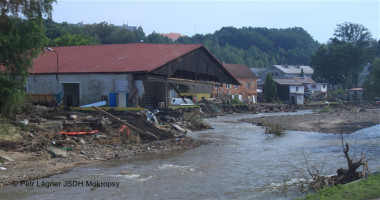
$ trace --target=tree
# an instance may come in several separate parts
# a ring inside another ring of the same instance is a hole
[[[380,58],[375,58],[372,64],[370,73],[366,78],[365,82],[364,83],[364,89],[365,87],[364,93],[365,97],[369,100],[371,100],[376,97],[380,97]]]
[[[327,46],[320,46],[315,55],[311,56],[311,64],[314,68],[316,73],[323,79],[334,85],[339,84],[346,88],[358,86],[359,80],[359,75],[366,63],[372,59],[375,52],[375,42],[366,28],[361,25],[346,22],[342,24],[338,24],[334,34],[335,38],[331,38]]]
[[[170,39],[161,35],[162,34],[157,33],[154,31],[149,35],[147,37],[147,42],[152,43],[172,43]]]
[[[49,46],[69,46],[88,45],[92,45],[96,44],[95,38],[87,37],[86,37],[83,35],[78,34],[74,34],[66,33],[66,34],[59,37],[51,41],[50,40]]]
[[[277,92],[277,87],[275,83],[271,74],[269,72],[266,76],[265,86],[264,89],[263,94],[264,92],[264,97],[267,103],[268,102],[274,102],[276,98]]]
[[[15,98],[21,98],[19,94],[23,93],[26,79],[29,74],[28,71],[32,67],[33,59],[39,55],[46,43],[46,39],[43,22],[45,17],[51,16],[52,6],[53,0],[30,0],[20,1],[2,0],[0,4],[0,64],[4,67],[0,73],[0,85],[2,89],[0,91],[0,101],[1,111],[7,115],[12,115],[13,111],[18,110],[20,107],[19,100],[12,100]]]

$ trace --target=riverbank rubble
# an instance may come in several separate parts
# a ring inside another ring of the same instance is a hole
[[[192,148],[208,143],[207,141],[198,141],[186,136],[188,132],[210,128],[210,126],[201,121],[201,113],[198,108],[182,110],[162,110],[155,118],[154,122],[149,119],[149,110],[131,111],[118,111],[114,110],[104,111],[79,111],[62,109],[58,107],[34,106],[29,104],[25,106],[21,115],[17,115],[13,121],[6,119],[0,119],[2,124],[9,125],[6,131],[10,131],[8,135],[16,135],[12,140],[0,139],[0,186],[11,184],[14,181],[23,181],[37,179],[61,173],[81,164],[104,160],[133,157],[132,156],[181,150]]]
[[[79,165],[98,161],[131,157],[139,155],[152,154],[193,148],[210,142],[195,140],[185,135],[189,132],[212,128],[202,121],[202,117],[214,117],[220,115],[245,112],[256,114],[263,112],[296,112],[296,106],[269,104],[258,104],[249,106],[245,104],[239,105],[227,105],[220,102],[210,102],[206,101],[199,103],[199,107],[188,107],[177,109],[147,110],[129,111],[105,110],[80,111],[63,109],[58,107],[34,106],[30,104],[25,106],[21,115],[17,115],[13,120],[0,118],[0,123],[7,124],[6,130],[0,130],[14,136],[10,139],[0,138],[0,186],[11,184],[14,181],[24,181],[38,179],[61,173]]]

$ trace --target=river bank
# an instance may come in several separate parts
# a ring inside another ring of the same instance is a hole
[[[357,107],[354,107],[349,109],[339,108],[335,108],[330,111],[324,112],[317,112],[309,114],[299,115],[268,116],[256,118],[250,118],[242,119],[242,121],[260,125],[265,124],[278,124],[286,130],[304,131],[308,131],[324,133],[352,133],[358,130],[378,124],[380,124],[380,109],[365,109]]]
[[[23,116],[18,116],[18,120],[23,119],[28,119],[29,124],[19,125],[17,129],[10,131],[13,127],[5,131],[16,132],[17,139],[9,141],[0,140],[0,186],[8,185],[15,181],[34,180],[65,172],[77,166],[94,162],[105,160],[134,157],[140,155],[156,154],[164,152],[183,150],[193,148],[210,142],[206,141],[196,140],[186,136],[183,131],[179,131],[177,126],[182,127],[187,132],[193,130],[201,130],[209,128],[200,118],[239,112],[265,112],[294,111],[294,107],[278,105],[257,105],[251,108],[244,106],[232,106],[216,107],[212,104],[207,104],[197,108],[189,108],[165,111],[157,116],[160,126],[154,126],[146,120],[146,116],[142,111],[132,112],[126,112],[108,111],[121,119],[127,121],[146,133],[137,138],[132,137],[133,133],[131,129],[131,137],[124,135],[125,138],[121,137],[121,127],[119,123],[115,123],[94,112],[84,112],[66,111],[58,108],[36,107],[28,108]],[[375,124],[379,124],[379,111],[356,112],[341,110],[330,113],[303,115],[268,117],[243,120],[254,123],[262,123],[263,119],[282,123],[288,130],[303,130],[321,132],[333,132],[341,129],[341,123],[346,123],[346,128],[349,132]],[[93,130],[98,128],[100,132],[92,135],[81,135],[67,136],[58,132],[64,130],[68,132],[73,131]]]
[[[120,111],[112,110],[108,111],[109,117],[105,116],[94,111],[83,111],[67,110],[56,107],[34,106],[28,105],[22,114],[17,116],[13,119],[0,119],[0,187],[15,182],[39,179],[68,171],[74,167],[100,161],[123,158],[129,158],[141,155],[158,154],[165,152],[178,151],[197,147],[208,142],[193,139],[185,135],[188,132],[210,128],[198,118],[199,109],[170,110],[164,111],[157,118],[158,124],[153,123],[148,120],[149,113],[145,110],[129,111]],[[128,124],[126,129],[123,123]]]
[[[128,146],[120,145],[84,144],[79,145],[68,151],[61,151],[64,153],[58,157],[52,158],[51,154],[46,151],[34,152],[5,151],[0,149],[1,163],[0,186],[8,185],[17,182],[39,179],[66,172],[67,171],[75,167],[95,162],[113,159],[129,158],[137,156],[146,155],[159,154],[164,152],[179,151],[197,147],[203,144],[207,144],[207,141],[194,140],[188,137],[184,137],[180,138],[173,138],[160,141],[156,141],[149,143],[132,145]]]

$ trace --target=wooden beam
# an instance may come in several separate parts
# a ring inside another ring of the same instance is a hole
[[[157,139],[158,139],[160,138],[155,135],[151,133],[145,132],[124,121],[119,118],[118,118],[115,116],[99,108],[94,106],[92,106],[92,108],[101,113],[105,115],[118,122],[128,126],[129,127],[134,131],[140,134],[143,134],[150,135],[156,138]]]

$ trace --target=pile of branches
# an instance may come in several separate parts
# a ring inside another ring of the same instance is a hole
[[[340,184],[344,184],[355,181],[359,179],[367,177],[370,173],[368,166],[368,160],[363,152],[361,153],[361,157],[356,161],[349,156],[349,144],[343,142],[343,136],[342,139],[342,146],[345,157],[347,159],[348,169],[340,168],[337,171],[337,175],[331,176],[321,176],[321,171],[322,173],[323,165],[320,171],[313,168],[308,170],[309,174],[312,178],[312,181],[308,184],[307,188],[309,189],[316,190],[320,189],[326,186],[334,186]],[[358,173],[357,169],[361,166],[363,166],[363,171]]]

